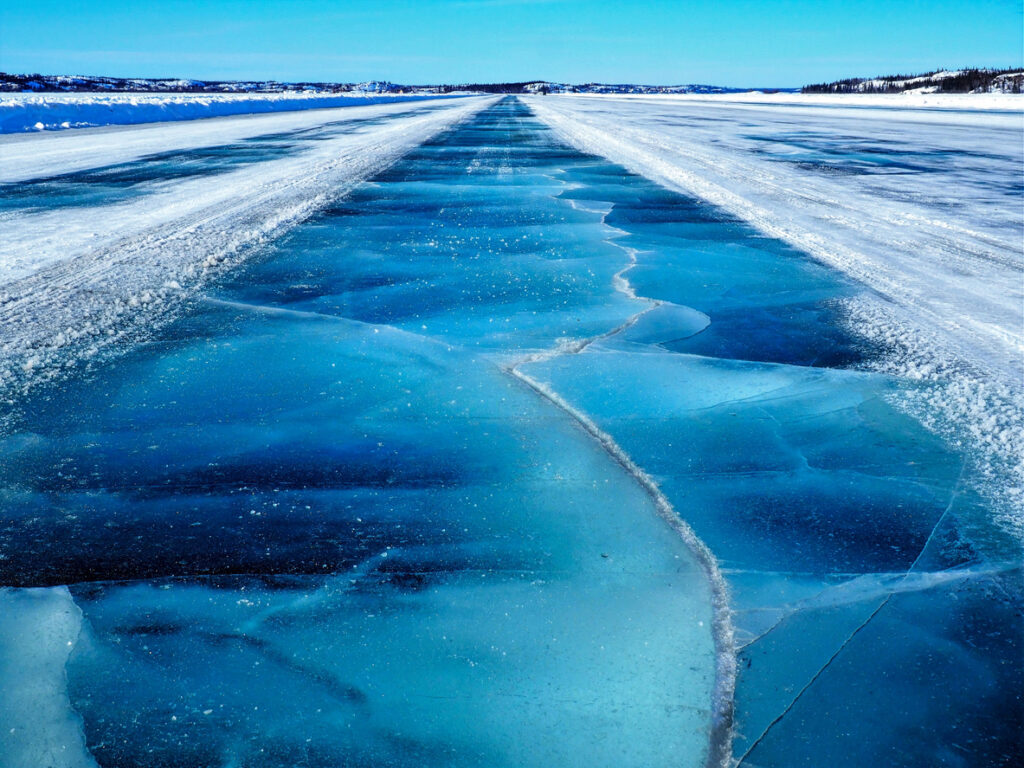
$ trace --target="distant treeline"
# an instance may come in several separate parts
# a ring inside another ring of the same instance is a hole
[[[536,85],[539,81],[518,82],[420,85],[397,84],[386,81],[372,81],[361,83],[252,81],[206,81],[172,78],[125,78],[94,76],[59,76],[36,74],[13,74],[0,72],[0,91],[46,92],[111,91],[196,93],[211,92],[292,92],[297,91],[399,93],[414,91],[443,94],[464,91],[500,94],[517,94],[529,92],[527,86]]]
[[[800,90],[804,93],[896,93],[923,88],[929,88],[942,93],[999,92],[1021,93],[1024,86],[1024,72],[1020,68],[998,69],[971,68],[957,71],[939,70],[922,74],[901,74],[870,78],[850,78],[827,83],[807,85]]]
[[[375,82],[361,84],[312,82],[282,83],[274,81],[206,81],[176,78],[125,78],[98,76],[74,76],[31,74],[16,74],[0,72],[0,91],[51,93],[49,92],[146,92],[171,93],[288,92],[310,91],[325,92],[347,92],[355,90],[370,90],[384,92],[398,88],[389,83]]]
[[[538,81],[527,81],[525,82],[503,83],[480,83],[458,84],[448,84],[433,86],[424,86],[431,88],[436,88],[438,93],[446,93],[462,91],[467,91],[500,94],[521,94],[527,92],[526,87]]]
[[[424,95],[469,92],[496,94],[599,93],[612,94],[733,93],[751,89],[726,88],[705,84],[659,85],[586,83],[582,84],[557,83],[540,80],[493,83],[464,83],[421,85],[398,84],[387,81],[370,81],[357,83],[253,81],[212,81],[181,78],[133,78],[29,74],[13,74],[0,72],[0,92],[141,92],[164,93],[277,93],[310,92],[322,93],[417,94]],[[760,89],[775,93],[780,89]]]

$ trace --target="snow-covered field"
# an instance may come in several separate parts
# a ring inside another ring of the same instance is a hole
[[[48,364],[69,342],[93,339],[87,354],[117,338],[114,328],[128,314],[155,307],[181,293],[213,267],[300,220],[432,136],[494,101],[484,97],[202,121],[24,137],[5,137],[0,144],[0,164],[4,169],[3,182],[43,179],[59,171],[80,171],[129,162],[155,152],[184,152],[210,146],[290,132],[271,158],[214,173],[128,184],[129,198],[107,204],[13,209],[0,212],[0,327],[0,384],[9,384],[12,378],[50,372]],[[294,132],[314,132],[303,142]],[[64,356],[62,364],[72,364],[75,358]]]
[[[586,94],[591,98],[668,102],[705,103],[709,105],[744,104],[772,105],[776,107],[795,106],[816,106],[846,108],[881,107],[896,109],[921,108],[954,110],[971,112],[979,110],[1018,113],[1023,109],[1021,96],[1016,94],[996,93],[974,94],[946,93],[924,93],[917,91],[894,93],[854,94],[833,94],[748,91],[741,93],[719,94],[690,93],[686,94]]]
[[[308,92],[252,93],[145,93],[126,92],[104,93],[74,92],[70,93],[0,93],[0,134],[36,131],[181,120],[232,115],[357,106],[411,101],[438,97],[422,95],[384,95],[369,93],[352,93],[344,94]]]
[[[603,155],[669,187],[703,198],[875,289],[877,301],[860,300],[846,310],[861,333],[892,348],[891,371],[903,377],[944,382],[941,388],[927,390],[928,409],[940,406],[950,422],[935,429],[969,435],[991,471],[1015,476],[1004,502],[1012,508],[1021,504],[1021,408],[1024,373],[1024,218],[1021,182],[1024,165],[1024,98],[1011,95],[849,95],[745,94],[724,96],[529,96],[527,103],[567,141],[588,152]]]

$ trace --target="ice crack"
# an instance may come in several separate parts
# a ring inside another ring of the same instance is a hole
[[[712,725],[709,737],[708,766],[725,766],[731,764],[736,658],[727,587],[714,556],[706,545],[684,521],[652,478],[605,432],[584,412],[572,405],[554,390],[520,370],[522,365],[549,360],[560,356],[580,354],[595,342],[615,336],[632,326],[644,315],[662,305],[662,301],[638,296],[624,274],[637,265],[637,250],[613,243],[614,234],[607,241],[627,252],[630,261],[611,278],[615,290],[633,300],[648,302],[648,306],[631,316],[623,323],[605,333],[581,340],[563,341],[548,350],[527,355],[504,367],[505,372],[518,380],[573,419],[620,466],[637,481],[651,499],[659,515],[684,541],[705,573],[712,593],[713,631],[716,653],[716,669],[712,708]],[[608,213],[604,213],[601,223],[613,232],[627,234],[606,223]]]

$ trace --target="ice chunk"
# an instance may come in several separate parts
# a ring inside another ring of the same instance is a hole
[[[641,316],[635,323],[616,337],[621,340],[649,344],[659,344],[691,337],[703,331],[711,322],[710,318],[705,314],[689,307],[668,303],[664,303]]]
[[[80,718],[69,703],[65,667],[82,631],[82,616],[66,586],[46,589],[0,589],[0,738],[0,754],[4,768],[96,768],[96,763],[86,748]]]

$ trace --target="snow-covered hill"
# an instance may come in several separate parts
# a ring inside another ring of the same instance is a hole
[[[871,78],[853,78],[806,86],[802,89],[804,93],[900,93],[904,92],[925,93],[1021,93],[1024,88],[1024,69],[962,69],[958,70],[939,70],[919,75],[895,75]]]

